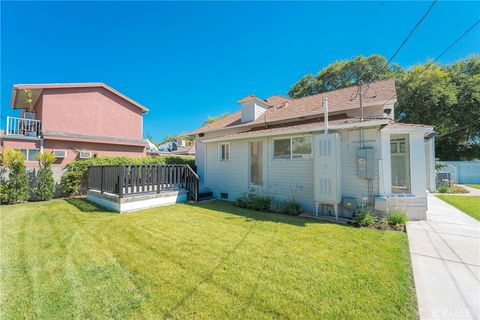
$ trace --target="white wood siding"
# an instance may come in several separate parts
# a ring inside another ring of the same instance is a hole
[[[277,198],[287,200],[293,198],[300,202],[304,210],[312,211],[314,206],[313,202],[314,192],[313,167],[313,159],[273,159],[273,138],[269,136],[267,151],[267,188],[266,192],[270,195]],[[283,137],[274,137],[277,139]],[[292,136],[284,136],[288,138]]]
[[[368,191],[367,180],[357,176],[357,158],[356,153],[360,146],[360,130],[344,130],[340,132],[341,137],[342,155],[342,196],[355,197],[360,198],[358,197],[366,196]],[[373,181],[373,193],[378,194],[378,188],[379,174],[378,161],[380,158],[380,134],[378,129],[366,129],[364,132],[364,147],[373,147],[375,156],[375,178]]]
[[[279,199],[295,199],[300,202],[304,210],[314,211],[314,180],[313,159],[273,159],[273,137],[255,139],[264,141],[264,181],[263,192]],[[221,192],[227,192],[230,200],[236,200],[244,191],[248,190],[249,169],[248,164],[249,158],[248,154],[249,140],[234,140],[230,142],[231,161],[219,161],[219,143],[206,143],[206,179],[205,184],[218,198]],[[346,196],[360,198],[367,195],[367,180],[357,177],[357,150],[360,146],[360,130],[344,130],[339,132],[341,139],[342,196]],[[376,128],[364,130],[364,146],[375,148],[375,178],[373,182],[373,193],[378,194],[378,189],[380,149],[380,131]],[[299,135],[290,135],[285,137],[290,137]],[[282,138],[276,136],[275,139]]]
[[[257,104],[255,104],[255,111],[254,109],[255,115],[255,119],[253,120],[255,120],[263,114],[266,110],[265,108]]]
[[[213,192],[215,197],[220,197],[220,193],[224,192],[229,194],[229,200],[234,200],[240,196],[242,192],[246,191],[248,188],[247,176],[246,174],[248,145],[243,141],[230,141],[230,160],[226,161],[219,160],[219,143],[206,143],[206,169],[205,171],[206,179],[204,179],[205,186]]]

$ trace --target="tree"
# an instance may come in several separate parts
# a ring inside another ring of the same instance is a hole
[[[466,160],[480,157],[480,56],[476,55],[445,66],[429,62],[406,69],[395,66],[397,95],[396,117],[402,122],[427,124],[435,126],[435,130],[438,134],[436,141],[436,156],[442,160]]]
[[[226,112],[222,114],[217,116],[208,116],[204,121],[202,125],[203,126],[207,125],[216,121],[229,115],[231,114],[228,112]]]
[[[40,166],[37,176],[37,184],[34,190],[34,194],[38,200],[49,200],[53,197],[55,190],[55,181],[53,177],[53,172],[51,166],[56,158],[52,152],[48,153],[43,152],[38,154],[39,168]]]
[[[393,69],[386,67],[386,60],[383,56],[374,55],[369,57],[358,57],[350,61],[338,61],[321,70],[317,76],[309,75],[305,76],[290,89],[289,95],[293,97],[301,97],[354,85],[361,78],[366,82],[395,77],[397,94],[396,119],[400,122],[433,125],[438,135],[436,139],[436,156],[443,160],[459,160],[480,159],[480,55],[473,55],[466,59],[460,60],[450,65],[443,65],[430,61],[405,69],[395,65]]]
[[[3,185],[1,194],[2,196],[2,202],[13,204],[25,201],[29,198],[28,182],[28,178],[25,165],[25,156],[21,151],[8,149],[5,152],[2,157],[2,166],[6,167],[9,170],[8,181]]]
[[[175,135],[170,134],[166,134],[163,140],[159,143],[156,145],[159,145],[174,141],[181,139],[181,140],[185,140],[188,142],[192,142],[193,140],[194,139],[190,136],[186,134],[186,132]]]
[[[292,86],[288,93],[291,97],[296,98],[302,97],[343,88],[357,84],[360,79],[365,82],[369,82],[391,78],[394,76],[392,70],[387,64],[387,60],[382,55],[372,55],[368,57],[358,56],[351,60],[341,60],[333,63],[324,68],[315,76],[311,74],[305,76],[298,82]]]

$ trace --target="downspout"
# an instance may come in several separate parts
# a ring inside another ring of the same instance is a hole
[[[329,121],[328,114],[328,99],[326,96],[323,100],[324,118],[324,134],[327,135],[328,133],[328,128],[329,130],[328,123],[328,119]]]
[[[362,91],[364,83],[361,79],[359,82],[358,96],[359,94],[359,100],[361,115],[360,121],[363,122],[364,120],[363,98],[363,93]],[[362,126],[360,129],[360,148],[363,149],[364,147],[364,129]]]

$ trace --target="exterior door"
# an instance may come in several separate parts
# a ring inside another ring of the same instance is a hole
[[[263,186],[263,141],[255,141],[249,143],[249,167],[250,165],[249,172],[249,184],[255,186]]]

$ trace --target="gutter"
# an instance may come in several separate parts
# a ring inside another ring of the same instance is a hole
[[[286,130],[275,132],[270,132],[239,136],[237,137],[234,135],[208,139],[202,140],[201,141],[206,143],[213,142],[239,140],[262,137],[273,136],[280,136],[285,135],[303,133],[318,132],[322,132],[326,131],[323,123],[316,126],[307,128],[299,129],[294,129]],[[375,127],[390,123],[391,119],[382,119],[380,120],[368,121],[351,123],[347,124],[337,125],[330,125],[328,130],[338,130],[356,128],[360,128]],[[238,133],[239,135],[242,133]]]

